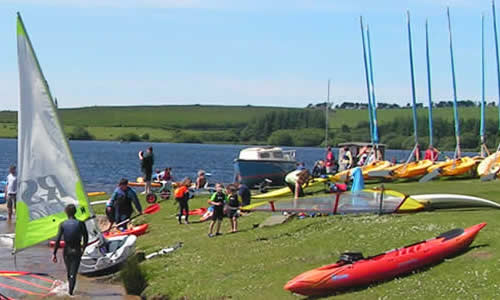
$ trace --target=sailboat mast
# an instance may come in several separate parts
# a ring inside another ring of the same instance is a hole
[[[327,99],[325,107],[325,147],[329,146],[328,145],[328,138],[329,120],[329,112],[330,94],[330,79],[328,79],[327,95]]]
[[[455,125],[456,145],[455,158],[461,158],[460,147],[460,131],[458,115],[457,102],[456,80],[455,71],[454,59],[453,48],[452,38],[451,21],[449,7],[447,9],[448,26],[449,32],[449,42],[450,50],[451,66],[452,76],[453,98],[453,109]]]
[[[412,45],[411,25],[410,23],[410,13],[408,9],[407,14],[407,19],[408,35],[409,51],[411,78],[412,100],[412,104],[413,122],[414,132],[415,146],[419,145],[418,144],[417,122],[416,99],[415,83],[414,72],[413,54]]]
[[[496,61],[497,71],[497,78],[498,93],[499,95],[498,100],[498,104],[499,124],[499,132],[500,130],[500,59],[499,54],[498,37],[497,30],[496,13],[495,2],[496,1],[492,0],[493,24],[494,26],[495,50]],[[500,148],[500,143],[499,146]]]
[[[480,130],[481,156],[485,157],[485,146],[486,148],[485,141],[485,60],[484,37],[484,13],[481,17],[481,65],[482,81],[481,104],[481,117]]]
[[[429,146],[433,146],[433,111],[432,113],[433,108],[431,82],[430,56],[428,26],[428,21],[427,19],[425,24],[426,34],[426,52],[427,74],[428,96],[428,108],[429,130]]]
[[[372,108],[373,130],[373,142],[375,147],[373,148],[377,148],[379,141],[378,133],[377,110],[377,104],[375,94],[374,82],[373,69],[373,62],[372,57],[371,46],[370,33],[368,25],[367,24],[366,32],[367,36],[368,58],[370,77],[369,75],[370,80],[371,102]]]
[[[372,145],[374,143],[373,136],[373,125],[371,102],[370,81],[370,77],[368,69],[368,64],[366,47],[365,34],[363,19],[361,15],[360,18],[360,23],[362,40],[363,48],[363,53],[364,65],[366,82],[367,90],[368,108],[369,118],[369,124],[371,141]]]

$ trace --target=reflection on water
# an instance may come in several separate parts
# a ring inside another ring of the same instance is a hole
[[[66,272],[62,257],[62,251],[58,251],[58,263],[55,264],[51,262],[52,251],[48,246],[47,241],[36,246],[24,250],[13,256],[10,248],[0,248],[0,270],[17,271],[28,271],[36,273],[43,273],[48,274],[55,279],[66,281]],[[119,284],[108,284],[101,279],[87,278],[83,276],[79,276],[77,282],[75,294],[85,299],[124,299],[125,290]],[[10,233],[15,231],[15,224],[4,221],[0,221],[0,233]],[[0,286],[0,293],[2,289]]]

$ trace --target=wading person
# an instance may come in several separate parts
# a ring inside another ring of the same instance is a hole
[[[138,155],[141,162],[141,169],[144,175],[145,189],[144,193],[147,194],[151,193],[151,183],[153,170],[154,158],[153,152],[153,148],[151,146],[147,148],[146,152],[142,151],[139,152]]]
[[[5,194],[7,202],[8,214],[8,220],[10,221],[12,218],[13,211],[16,207],[17,182],[16,168],[17,167],[13,165],[9,167],[9,173],[7,177],[7,184],[5,190]]]
[[[214,206],[214,210],[211,221],[209,226],[209,230],[208,237],[213,237],[213,230],[216,223],[217,223],[215,235],[221,235],[220,230],[221,224],[223,219],[224,211],[224,207],[227,197],[223,190],[223,184],[217,183],[215,187],[216,188],[216,192],[212,194],[212,195],[209,201],[209,204]]]
[[[69,294],[72,295],[75,287],[77,273],[80,263],[81,257],[88,242],[88,233],[85,224],[75,218],[76,208],[73,204],[66,205],[65,212],[68,218],[68,219],[60,224],[53,253],[52,261],[57,264],[57,253],[61,239],[63,237],[65,244],[63,251],[63,259],[66,267],[69,289]]]
[[[142,209],[138,199],[136,193],[133,189],[128,186],[128,179],[122,178],[119,182],[118,186],[113,193],[107,205],[108,206],[113,208],[114,212],[114,221],[121,226],[118,227],[118,229],[125,230],[128,222],[123,222],[130,218],[133,211],[132,202],[139,214],[142,214]]]

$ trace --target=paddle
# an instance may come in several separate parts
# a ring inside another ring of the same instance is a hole
[[[159,204],[157,203],[156,203],[149,206],[144,210],[143,211],[142,215],[146,214],[151,215],[156,213],[161,210],[159,209],[161,208]],[[138,214],[134,216],[121,222],[114,225],[110,228],[109,229],[102,232],[103,233],[108,232],[113,228],[119,227],[120,226],[131,221],[132,220],[140,216],[142,214]]]
[[[419,183],[424,183],[429,181],[433,179],[438,176],[441,172],[441,168],[438,168],[436,169],[422,177],[419,181]]]

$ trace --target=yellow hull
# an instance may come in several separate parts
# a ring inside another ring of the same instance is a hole
[[[405,164],[398,168],[393,171],[393,177],[396,178],[411,178],[415,177],[422,176],[427,173],[427,169],[433,165],[433,162],[429,160],[421,160],[417,162],[411,162],[407,164]]]
[[[441,168],[440,176],[455,176],[464,174],[474,168],[476,164],[475,160],[469,157],[462,157],[464,158],[453,160],[448,160],[439,164],[436,164],[428,168],[428,172],[431,172],[438,168]]]
[[[362,167],[361,168],[364,179],[366,179],[370,178],[368,174],[370,172],[377,171],[386,170],[391,167],[391,162],[387,161],[377,161]],[[334,175],[331,176],[331,180],[334,181],[346,181],[351,175],[354,168],[353,168],[339,172]]]
[[[500,164],[500,152],[496,152],[485,158],[480,162],[477,168],[477,174],[480,176],[485,176],[499,170],[498,169]]]

